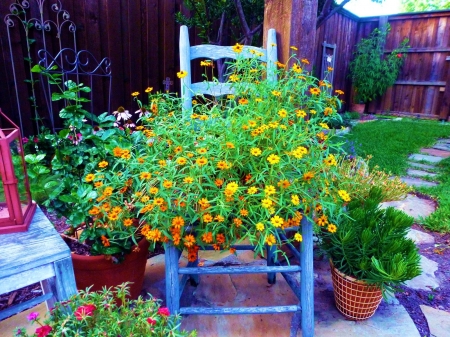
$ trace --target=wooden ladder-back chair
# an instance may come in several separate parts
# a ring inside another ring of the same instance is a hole
[[[286,265],[279,262],[276,257],[275,248],[266,246],[267,266],[224,266],[198,267],[198,261],[188,263],[187,267],[179,267],[181,251],[168,242],[165,246],[166,302],[170,312],[182,314],[216,315],[231,314],[265,314],[289,312],[295,312],[292,321],[292,326],[298,326],[301,317],[302,336],[307,337],[314,336],[313,242],[313,224],[304,216],[301,222],[303,241],[300,250],[290,244],[286,245],[300,265],[294,263]],[[210,274],[247,274],[268,273],[268,283],[273,284],[277,281],[275,276],[278,271],[284,277],[298,299],[298,304],[259,307],[180,307],[180,298],[188,280],[194,285],[199,284],[199,275]],[[208,45],[190,46],[187,27],[182,25],[180,35],[180,68],[188,74],[181,79],[184,118],[192,111],[192,97],[204,94],[219,96],[234,93],[229,85],[217,82],[192,83],[190,63],[192,59],[203,58],[216,60],[220,58],[237,58],[231,46],[216,46]],[[243,53],[250,48],[261,53],[261,61],[267,63],[267,72],[269,80],[277,81],[276,68],[277,57],[276,48],[276,30],[270,29],[268,33],[267,49],[244,46]],[[232,245],[237,250],[254,250],[253,245]],[[279,233],[282,239],[286,240],[284,233]],[[213,247],[206,246],[205,250],[212,250]],[[256,57],[252,54],[248,53],[248,57]]]

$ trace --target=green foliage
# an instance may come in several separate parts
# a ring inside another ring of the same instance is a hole
[[[388,87],[392,86],[397,78],[406,57],[406,53],[409,48],[408,44],[409,40],[405,38],[398,47],[386,56],[384,54],[384,46],[386,42],[386,38],[391,29],[389,23],[384,29],[375,29],[368,38],[363,38],[356,46],[356,50],[354,53],[354,58],[350,63],[349,67],[351,79],[355,88],[356,102],[366,103],[382,95]]]
[[[55,308],[50,311],[44,320],[40,320],[38,312],[33,312],[28,315],[28,320],[37,326],[36,333],[30,336],[23,328],[16,328],[14,336],[19,337],[44,336],[54,337],[58,336],[75,337],[89,337],[106,336],[110,337],[123,336],[147,336],[164,337],[168,336],[181,337],[196,336],[196,332],[179,331],[181,317],[177,315],[171,316],[167,308],[159,306],[161,301],[150,297],[147,301],[140,297],[136,300],[131,300],[126,297],[129,293],[127,284],[123,284],[113,289],[107,289],[97,292],[81,291],[68,301],[56,303]],[[120,307],[117,302],[121,303]]]
[[[430,11],[437,10],[450,9],[450,0],[401,0],[401,12],[413,12]]]
[[[347,275],[363,280],[369,284],[377,284],[383,291],[390,290],[404,282],[420,275],[420,256],[414,242],[405,237],[414,220],[403,212],[390,207],[386,209],[380,209],[380,202],[384,199],[380,188],[372,188],[367,198],[354,199],[347,205],[348,217],[342,217],[338,224],[336,234],[325,231],[320,232],[320,244],[337,269]]]
[[[180,12],[176,13],[176,21],[181,24],[190,27],[194,27],[198,30],[197,34],[203,41],[203,43],[218,43],[221,38],[220,35],[225,32],[217,30],[223,17],[228,24],[223,25],[230,27],[231,43],[241,41],[243,36],[243,31],[236,11],[236,7],[234,1],[220,0],[184,0],[184,6],[190,10],[190,18]],[[240,0],[244,14],[245,19],[250,29],[262,24],[264,19],[264,0]],[[259,40],[249,44],[258,45],[262,36],[259,35],[254,38]]]

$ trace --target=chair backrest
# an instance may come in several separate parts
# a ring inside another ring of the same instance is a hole
[[[191,60],[202,58],[217,60],[227,58],[232,59],[236,59],[238,54],[233,51],[232,46],[221,46],[205,44],[204,45],[190,46],[188,30],[187,26],[181,26],[179,46],[180,54],[180,70],[187,72],[187,75],[181,79],[181,96],[183,100],[183,112],[189,111],[192,107],[192,97],[196,95],[201,95],[206,94],[214,96],[219,96],[229,94],[233,94],[233,89],[230,84],[214,81],[207,81],[192,83],[191,70]],[[277,81],[276,68],[277,57],[276,34],[275,29],[268,29],[267,45],[266,49],[250,46],[244,46],[243,50],[240,57],[254,58],[256,54],[259,60],[266,63],[267,67],[267,77],[269,81]],[[256,53],[249,53],[253,49]]]

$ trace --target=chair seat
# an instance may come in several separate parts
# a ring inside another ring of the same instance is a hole
[[[69,248],[38,206],[28,231],[23,232],[0,235],[0,295],[41,281],[45,296],[41,301],[46,300],[49,310],[55,302],[65,300],[77,293],[71,258],[71,253]],[[13,314],[23,309],[27,306],[22,303],[15,311],[13,307],[0,312],[0,319],[7,314]]]

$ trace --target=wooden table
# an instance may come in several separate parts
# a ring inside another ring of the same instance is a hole
[[[0,295],[35,283],[40,281],[43,291],[43,295],[26,302],[10,307],[0,312],[0,320],[45,301],[49,310],[53,307],[55,302],[66,300],[77,292],[72,263],[70,250],[54,227],[38,206],[28,231],[24,232],[0,235]]]

